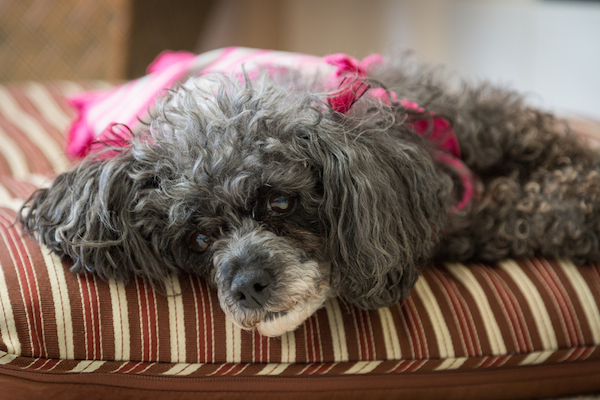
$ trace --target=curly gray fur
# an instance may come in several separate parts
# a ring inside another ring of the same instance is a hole
[[[292,77],[241,82],[226,77],[194,79],[160,100],[148,128],[134,137],[130,145],[113,158],[89,157],[79,167],[58,177],[50,188],[38,190],[22,208],[19,218],[25,229],[56,253],[73,258],[75,272],[89,270],[105,278],[126,279],[136,274],[158,282],[174,271],[201,274],[218,287],[222,306],[240,326],[251,327],[284,314],[303,295],[318,307],[329,291],[323,288],[324,282],[346,301],[366,309],[390,305],[409,294],[421,270],[434,259],[495,261],[503,258],[538,255],[600,260],[600,170],[598,154],[553,116],[527,107],[519,94],[486,84],[454,90],[446,86],[444,73],[405,62],[370,72],[370,79],[450,120],[457,134],[465,163],[479,178],[478,196],[466,211],[448,214],[462,190],[453,175],[431,155],[430,142],[414,133],[406,122],[410,112],[399,105],[386,106],[364,95],[346,116],[332,111],[323,100],[319,85],[302,85]],[[242,268],[255,268],[261,263],[275,279],[269,303],[259,311],[238,310],[230,295],[231,277]],[[266,203],[273,192],[297,198],[297,208],[283,218],[266,213]],[[189,236],[199,230],[214,240],[207,252],[199,254],[190,249]],[[294,279],[305,272],[313,284],[308,289]],[[282,289],[293,280],[299,292],[292,295]],[[267,247],[262,254],[257,242]]]

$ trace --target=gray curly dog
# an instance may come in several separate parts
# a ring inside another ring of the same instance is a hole
[[[551,115],[528,107],[520,94],[490,85],[449,85],[445,73],[405,60],[373,70],[364,81],[417,103],[422,109],[410,109],[395,101],[385,104],[371,96],[362,96],[346,114],[335,111],[325,99],[319,84],[299,80],[293,73],[242,80],[224,76],[194,78],[159,100],[148,126],[114,157],[90,156],[71,171],[57,177],[50,188],[37,190],[19,212],[22,227],[55,253],[73,259],[73,272],[90,271],[106,279],[142,276],[157,284],[174,272],[199,274],[217,289],[221,307],[233,322],[244,329],[257,329],[264,335],[277,336],[296,328],[331,296],[340,296],[345,302],[367,309],[388,306],[408,296],[423,268],[440,261],[495,261],[509,257],[568,257],[578,262],[600,259],[600,153],[569,130],[567,124]],[[455,170],[441,159],[432,141],[414,131],[414,120],[432,121],[434,115],[449,121],[458,139],[462,161],[473,176],[473,194],[469,204],[459,210],[453,209],[467,189]]]

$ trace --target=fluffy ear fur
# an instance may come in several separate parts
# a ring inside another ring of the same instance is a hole
[[[145,173],[145,166],[135,159],[128,149],[121,154],[106,160],[86,160],[77,168],[57,177],[50,188],[37,190],[21,209],[18,218],[26,232],[35,236],[60,256],[67,255],[74,261],[73,272],[91,271],[103,278],[128,279],[132,274],[143,275],[154,280],[158,280],[175,268],[170,256],[168,243],[162,243],[160,238],[152,234],[165,229],[164,217],[151,207],[146,207],[144,197],[151,196],[156,187],[152,175]]]
[[[430,259],[438,241],[445,213],[445,198],[448,194],[448,185],[437,171],[423,139],[410,132],[401,132],[393,127],[383,129],[362,120],[358,122],[349,121],[350,125],[343,133],[319,136],[318,143],[312,150],[312,156],[321,166],[324,195],[320,218],[328,223],[328,244],[332,260],[333,286],[340,288],[339,295],[354,304],[364,308],[372,309],[392,304],[407,296],[414,284],[421,270]],[[399,141],[391,135],[402,135],[407,140]]]

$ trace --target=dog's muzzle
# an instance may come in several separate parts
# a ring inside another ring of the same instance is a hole
[[[248,219],[228,237],[215,243],[213,280],[217,287],[220,304],[230,320],[243,329],[257,328],[262,335],[277,336],[294,329],[319,308],[320,308],[329,294],[329,264],[317,262],[309,257],[306,251],[285,237],[281,237],[263,227],[256,221]]]

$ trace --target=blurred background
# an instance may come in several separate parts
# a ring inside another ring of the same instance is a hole
[[[143,76],[146,66],[164,49],[200,52],[230,45],[275,49],[321,55],[342,52],[361,58],[373,52],[394,53],[411,48],[421,60],[445,65],[470,79],[487,79],[527,92],[531,101],[544,108],[600,119],[600,1],[534,0],[167,0],[0,0],[0,82],[30,80],[123,80]]]

